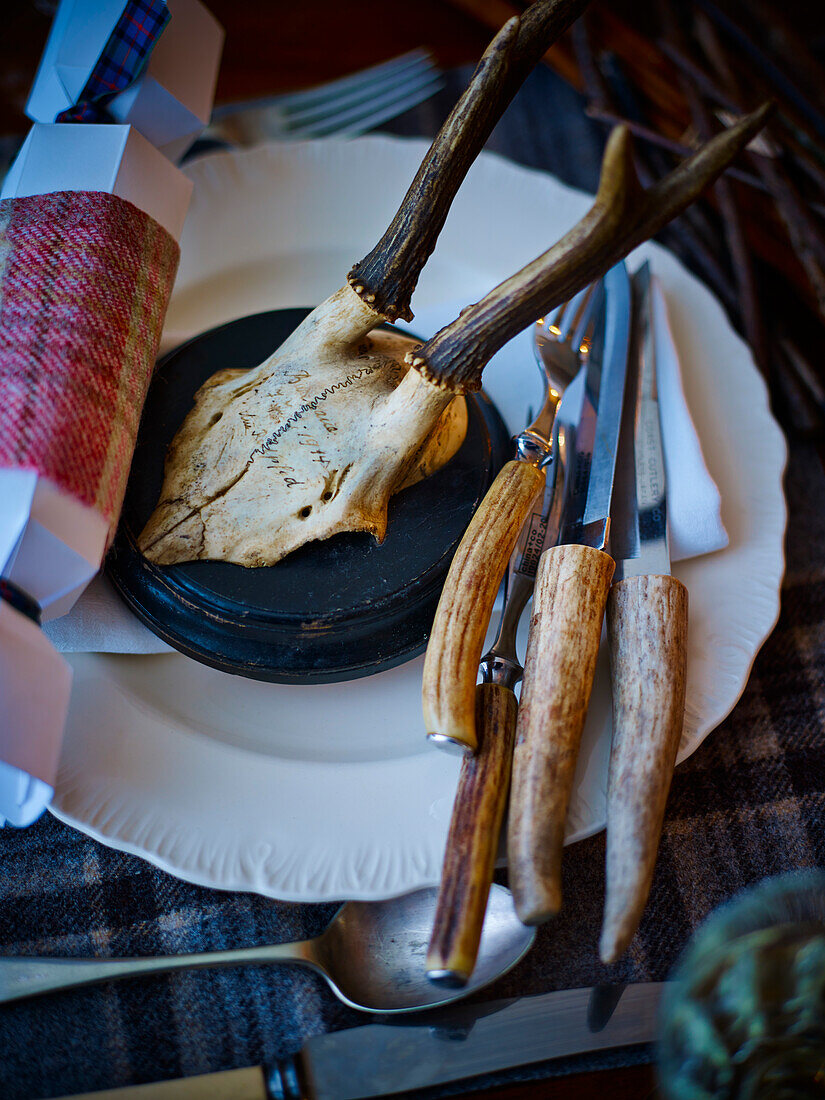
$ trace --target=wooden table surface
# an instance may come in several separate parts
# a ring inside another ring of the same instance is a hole
[[[359,0],[359,4],[330,0],[301,0],[297,3],[244,0],[205,0],[227,31],[215,103],[225,103],[313,85],[362,68],[420,46],[428,47],[444,68],[476,61],[490,39],[490,32],[447,0],[417,0],[413,3],[401,3],[396,0]],[[25,134],[29,124],[22,110],[49,27],[52,5],[46,2],[12,0],[4,13],[5,33],[0,40],[0,135]],[[506,1087],[465,1095],[494,1100],[589,1100],[603,1092],[614,1100],[642,1100],[659,1095],[651,1066],[642,1066]]]

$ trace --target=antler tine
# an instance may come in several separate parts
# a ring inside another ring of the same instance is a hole
[[[500,347],[534,320],[577,293],[684,210],[722,172],[765,124],[773,105],[766,104],[716,136],[664,178],[645,191],[636,177],[632,156],[632,140],[625,127],[617,127],[610,135],[604,156],[598,193],[591,209],[560,241],[446,326],[406,359],[431,383],[458,392],[480,389],[482,369]]]
[[[465,91],[435,139],[389,228],[372,251],[352,268],[348,276],[349,285],[373,309],[386,318],[411,320],[410,300],[423,267],[432,252],[458,187],[523,80],[547,49],[584,8],[589,0],[538,0],[522,16],[510,19],[491,42]]]

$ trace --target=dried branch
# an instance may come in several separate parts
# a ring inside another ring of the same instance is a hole
[[[820,316],[825,320],[825,271],[822,264],[825,259],[825,240],[802,202],[794,185],[776,157],[762,156],[751,153],[751,159],[774,198],[777,211],[788,235],[788,239],[804,270],[814,296]],[[745,102],[745,97],[718,33],[710,20],[697,14],[695,24],[697,35],[707,57],[723,84],[738,102]]]
[[[760,371],[767,377],[770,363],[766,335],[753,266],[747,244],[734,186],[728,178],[720,177],[713,188],[722,217],[725,235],[732,262],[738,295],[742,327]],[[679,81],[689,107],[693,124],[701,139],[707,142],[716,131],[714,120],[695,84],[680,72]],[[671,0],[660,0],[659,6],[666,37],[681,53],[685,53],[684,35]]]
[[[643,136],[652,132],[641,123],[638,105],[616,59],[610,55],[597,60],[592,47],[588,18],[585,13],[574,26],[571,35],[577,59],[583,74],[586,92],[591,102],[586,113],[610,122],[612,115],[618,125],[625,124],[625,119],[614,115],[616,94],[622,94],[624,110],[634,112],[635,117],[627,121],[628,129]],[[677,219],[663,231],[662,240],[685,258],[713,288],[729,311],[736,312],[736,299],[729,279],[718,259],[715,249],[716,234],[709,227],[698,206],[691,206],[682,219]],[[635,160],[640,182],[646,187],[670,169],[671,163],[636,145]],[[688,156],[695,150],[682,148],[679,155]]]
[[[820,140],[825,140],[825,116],[775,60],[762,50],[748,31],[738,22],[711,0],[693,0],[706,14],[736,45],[738,52],[746,54],[749,59],[765,76],[775,91],[785,99],[819,136]]]

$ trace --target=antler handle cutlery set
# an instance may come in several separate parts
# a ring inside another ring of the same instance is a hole
[[[109,569],[128,602],[156,631],[186,653],[230,671],[272,680],[314,682],[367,674],[406,659],[428,642],[423,681],[424,731],[434,743],[464,752],[426,968],[431,979],[462,986],[472,975],[509,792],[508,865],[516,911],[525,924],[541,923],[560,909],[560,864],[568,802],[606,615],[615,713],[608,796],[607,900],[601,954],[609,962],[627,948],[646,900],[684,709],[687,593],[670,571],[647,269],[629,278],[622,259],[684,209],[720,174],[766,122],[766,106],[722,132],[646,191],[635,176],[629,133],[618,127],[608,141],[593,208],[562,239],[423,343],[386,326],[413,318],[409,302],[460,185],[518,87],[554,40],[582,11],[586,0],[540,0],[499,32],[430,149],[388,230],[331,297],[305,316],[235,322],[222,339],[206,333],[160,368],[147,410],[166,401],[169,429],[164,471],[149,414],[139,443],[125,519]],[[498,472],[501,428],[494,412],[474,396],[491,355],[538,318],[536,344],[546,388],[546,404],[516,440],[516,456]],[[251,370],[228,358],[254,327],[256,348],[274,332],[280,345]],[[515,650],[515,627],[532,593],[530,635],[523,670]],[[496,595],[506,574],[505,601],[496,643],[481,657]],[[436,545],[428,534],[434,508],[446,517]],[[189,373],[188,388],[176,381],[175,363]],[[154,471],[146,478],[141,453]]]

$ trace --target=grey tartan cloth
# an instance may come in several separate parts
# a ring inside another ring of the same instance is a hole
[[[485,1001],[612,981],[660,980],[667,976],[692,931],[714,907],[750,883],[783,870],[825,865],[825,570],[825,476],[821,454],[813,444],[793,444],[786,486],[789,506],[788,563],[781,620],[759,655],[742,699],[728,719],[676,773],[651,897],[640,930],[624,960],[609,969],[598,963],[597,946],[604,891],[604,837],[598,835],[567,850],[564,866],[565,907],[558,921],[539,930],[536,947],[515,970],[475,998]],[[27,1100],[266,1063],[292,1054],[313,1034],[370,1021],[339,1004],[320,979],[295,967],[261,967],[192,972],[94,987],[0,1008],[0,1096],[5,1100]],[[221,892],[186,884],[138,859],[109,849],[47,816],[27,830],[0,831],[0,954],[143,955],[237,947],[309,937],[321,931],[336,907],[276,903],[251,894]],[[594,189],[604,134],[584,117],[579,98],[547,69],[535,71],[495,132],[489,147],[530,166],[550,169],[568,183]],[[453,72],[441,96],[397,121],[391,130],[400,134],[433,134],[468,76]],[[582,1063],[564,1063],[541,1072],[577,1069]]]

